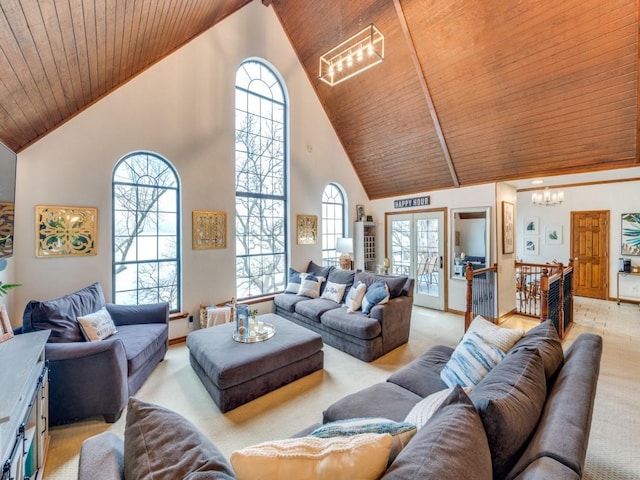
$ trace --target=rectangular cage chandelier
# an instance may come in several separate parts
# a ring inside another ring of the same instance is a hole
[[[358,74],[383,61],[384,57],[384,36],[375,26],[371,24],[320,57],[319,72],[319,78],[326,83],[333,86]]]

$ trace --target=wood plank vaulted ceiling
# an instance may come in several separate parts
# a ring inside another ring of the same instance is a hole
[[[268,8],[273,8],[370,198],[374,199],[474,184],[638,165],[638,73],[639,41],[638,0],[503,0],[497,1],[475,0],[262,0]],[[252,0],[1,0],[0,5],[0,141],[18,152]],[[319,56],[372,22],[385,34],[385,62],[332,88],[318,80]]]

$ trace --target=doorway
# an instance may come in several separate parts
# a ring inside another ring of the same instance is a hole
[[[390,273],[397,275],[407,275],[415,279],[414,286],[414,305],[421,306],[444,311],[445,302],[444,287],[444,254],[445,248],[444,237],[446,231],[444,211],[427,211],[407,214],[388,214],[387,219],[387,255],[390,260]]]
[[[570,257],[575,259],[574,264],[574,295],[599,299],[607,299],[609,291],[608,281],[609,277],[609,211],[584,211],[582,212],[571,212],[571,248]]]

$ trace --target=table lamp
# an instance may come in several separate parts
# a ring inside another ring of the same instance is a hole
[[[347,270],[351,269],[351,257],[350,255],[353,251],[353,238],[342,237],[337,239],[335,248],[336,252],[341,253],[339,261],[340,268]]]

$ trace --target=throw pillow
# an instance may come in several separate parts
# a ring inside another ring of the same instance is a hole
[[[381,479],[386,480],[427,479],[449,480],[470,479],[493,479],[490,451],[483,425],[476,410],[465,393],[460,387],[456,387],[423,428],[419,430],[408,445],[403,449]]]
[[[438,409],[452,393],[455,387],[436,392],[426,397],[420,401],[414,406],[405,419],[405,422],[415,425],[418,430],[422,428]],[[467,387],[463,389],[467,395],[472,389]]]
[[[345,294],[348,292],[354,283],[355,270],[344,270],[335,268],[330,271],[327,281],[346,285]],[[341,301],[345,298],[343,297]]]
[[[298,294],[300,288],[301,282],[301,273],[290,267],[289,268],[289,273],[287,287],[286,285],[285,293]]]
[[[323,292],[322,293],[321,298],[328,299],[340,304],[347,286],[346,284],[340,284],[328,281]]]
[[[51,332],[48,342],[53,343],[59,343],[85,341],[76,317],[94,312],[107,305],[100,285],[98,282],[72,293],[56,299],[47,301],[31,301],[27,304],[23,316],[23,329],[25,333],[40,330],[50,330]]]
[[[367,288],[365,283],[357,281],[351,288],[345,300],[345,305],[347,308],[347,312],[350,313],[360,310]]]
[[[100,341],[108,337],[117,332],[116,327],[105,306],[96,312],[83,316],[78,317],[77,319],[85,339],[90,342]]]
[[[505,358],[469,395],[482,420],[490,447],[494,474],[494,478],[504,478],[515,464],[521,453],[521,450],[535,429],[545,403],[547,389],[543,363],[537,351],[523,349]]]
[[[368,316],[374,306],[384,304],[389,301],[390,295],[388,287],[386,283],[382,281],[378,281],[368,287],[362,302],[362,313]]]
[[[234,479],[235,476],[230,464],[214,444],[190,422],[176,412],[129,397],[124,436],[125,473],[124,478],[133,479],[164,478],[168,479],[199,478]]]
[[[533,348],[537,349],[545,368],[545,374],[548,381],[553,379],[564,362],[564,354],[561,342],[556,329],[554,325],[550,320],[546,320],[528,331],[510,350],[509,354],[515,353],[521,349],[528,348]]]
[[[334,266],[321,266],[316,264],[312,261],[310,261],[307,267],[306,272],[314,275],[318,277],[322,277],[324,282],[335,268]],[[324,288],[324,284],[321,284],[320,292],[321,294]]]
[[[479,383],[489,372],[494,367],[504,358],[505,354],[500,348],[487,341],[475,331],[465,335],[462,340],[456,347],[449,360],[445,365],[440,373],[440,376],[447,386],[452,387],[459,385],[463,387],[473,387]]]
[[[396,422],[392,420],[384,418],[356,418],[352,419],[340,420],[325,424],[311,432],[309,435],[320,438],[330,438],[340,436],[351,436],[366,433],[389,434],[393,437],[393,442],[388,462],[390,464],[415,434],[417,430],[414,424],[407,422]]]
[[[307,273],[303,273],[301,276],[301,284],[297,295],[306,296],[312,298],[317,298],[320,296],[320,292],[321,286],[324,281],[324,277],[318,277],[312,274]]]
[[[262,443],[233,452],[230,459],[238,480],[267,480],[279,478],[302,479],[350,480],[354,478],[375,480],[379,478],[387,467],[387,460],[391,449],[392,441],[391,435],[366,433],[347,437],[319,438],[309,436]]]
[[[524,330],[501,327],[483,318],[483,317],[478,314],[471,323],[465,335],[475,332],[479,333],[486,341],[499,348],[505,353],[524,335]]]

